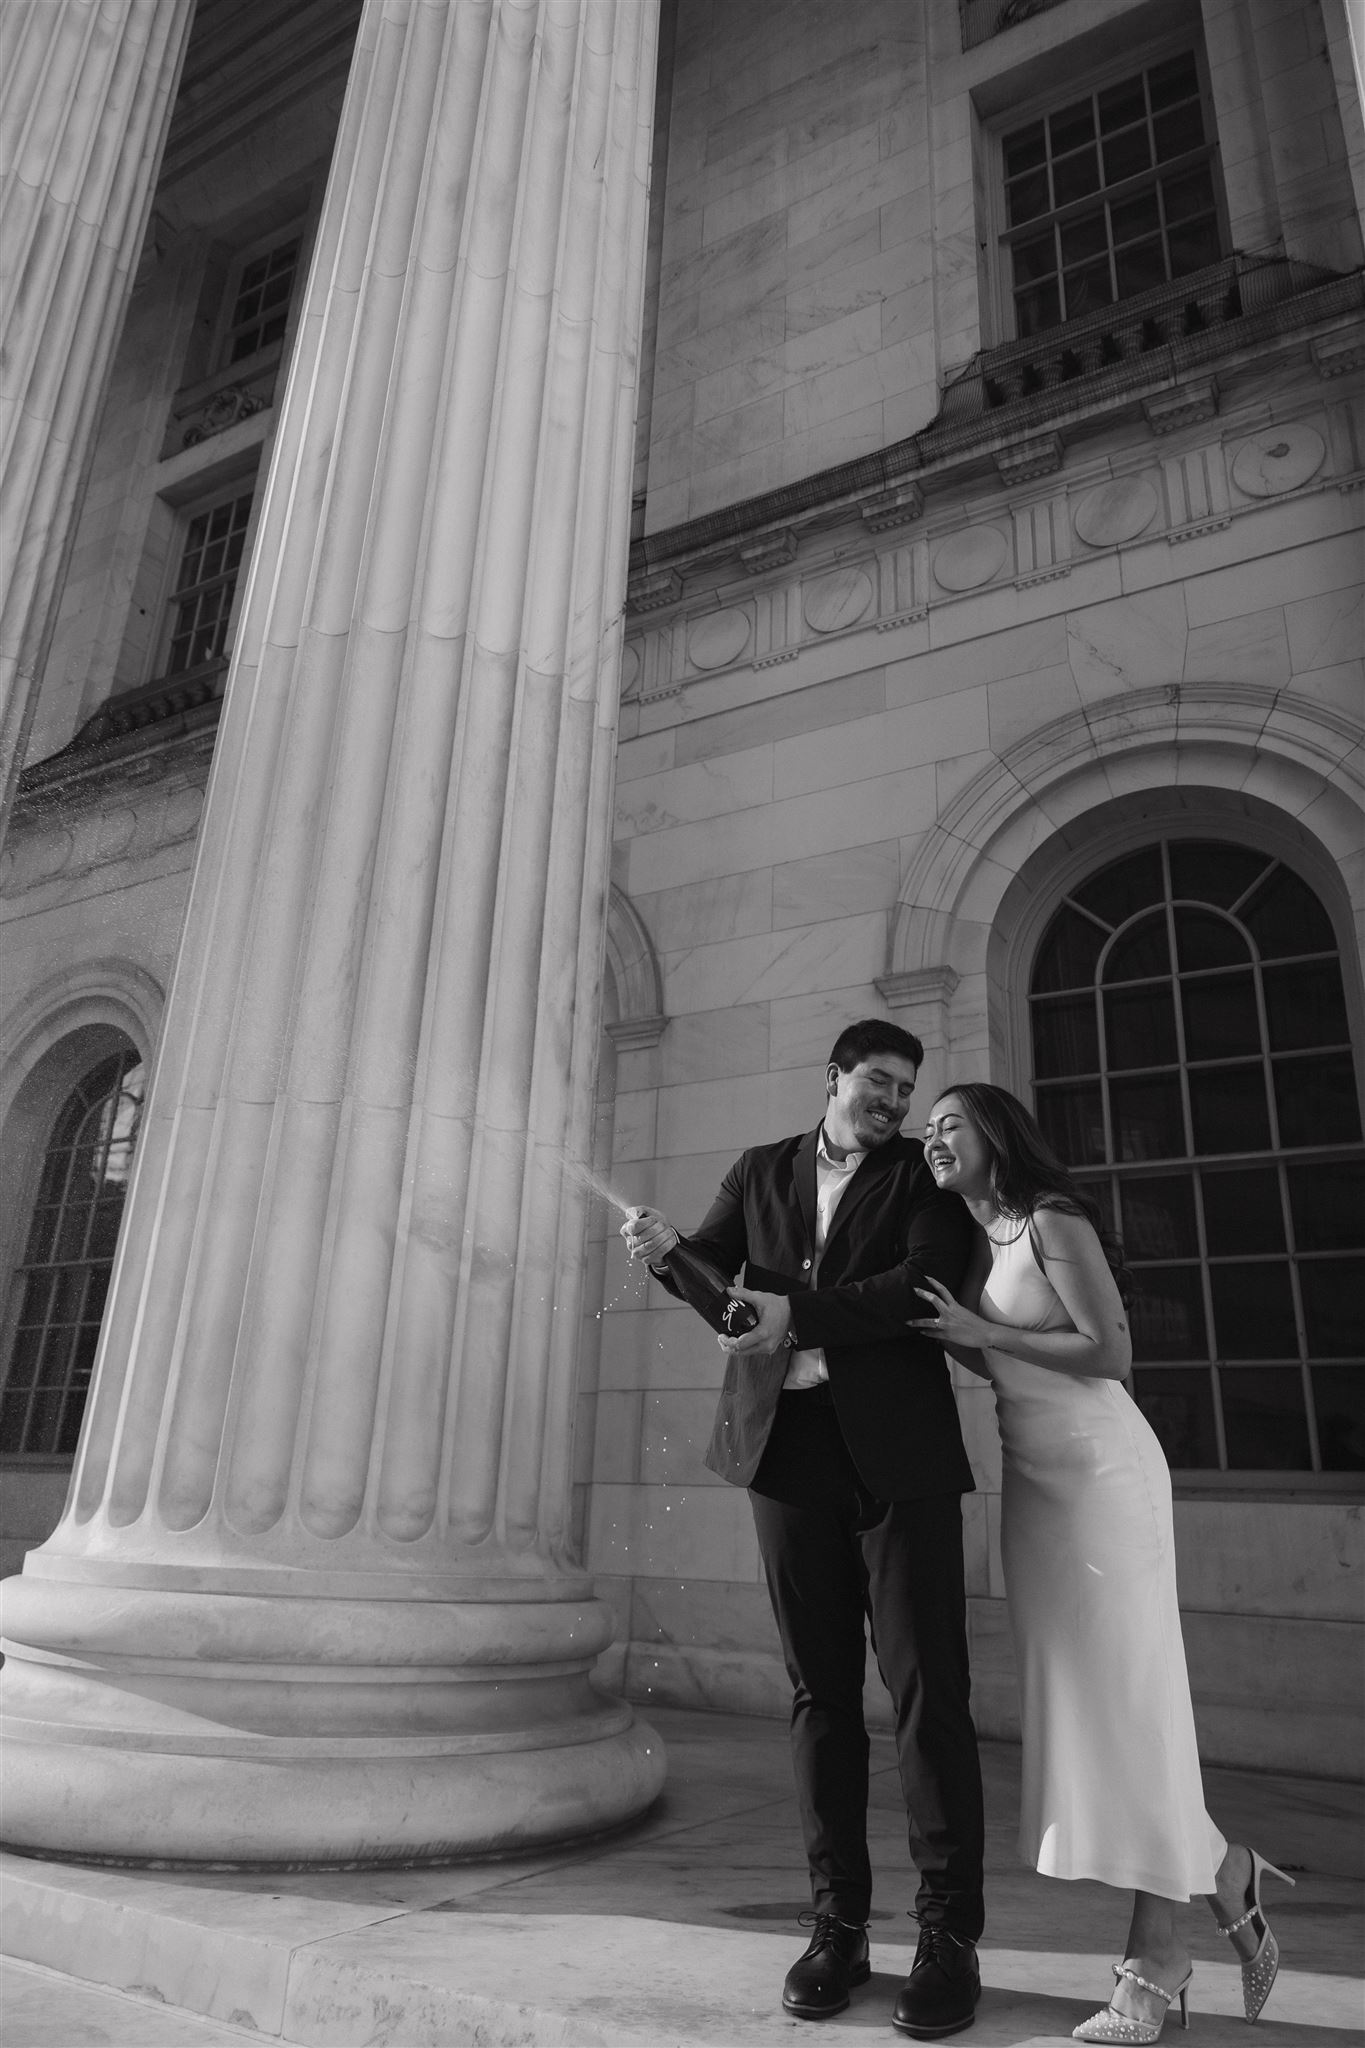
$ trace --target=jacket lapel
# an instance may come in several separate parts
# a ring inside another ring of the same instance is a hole
[[[832,1247],[850,1223],[856,1212],[884,1175],[894,1166],[899,1155],[899,1141],[893,1139],[866,1154],[852,1176],[836,1207],[822,1256],[822,1265],[828,1258]],[[812,1159],[812,1178],[815,1167]]]
[[[793,1171],[796,1194],[805,1230],[807,1246],[813,1256],[816,1236],[816,1150],[822,1126],[818,1126],[802,1139],[796,1152]]]

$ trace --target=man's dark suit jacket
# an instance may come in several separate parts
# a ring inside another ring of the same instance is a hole
[[[918,1141],[897,1136],[864,1155],[838,1202],[814,1289],[808,1281],[815,1255],[817,1129],[743,1154],[729,1171],[699,1230],[688,1238],[732,1277],[744,1266],[744,1285],[791,1298],[792,1328],[798,1348],[823,1347],[838,1421],[858,1473],[873,1496],[885,1500],[973,1490],[946,1362],[938,1344],[907,1327],[910,1318],[933,1313],[915,1290],[927,1273],[955,1292],[967,1269],[972,1219],[961,1201],[937,1189]],[[734,1484],[749,1485],[762,1458],[791,1354],[786,1350],[729,1358],[706,1464]]]

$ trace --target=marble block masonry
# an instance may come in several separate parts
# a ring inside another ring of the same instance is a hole
[[[647,1807],[663,1780],[663,1747],[631,1709],[589,1682],[612,1619],[569,1554],[570,1432],[585,1215],[572,1163],[591,1151],[657,22],[655,0],[369,0],[361,24],[246,592],[189,906],[80,1452],[63,1521],[8,1589],[4,1811],[8,1841],[80,1858],[345,1863],[436,1860],[603,1830]]]

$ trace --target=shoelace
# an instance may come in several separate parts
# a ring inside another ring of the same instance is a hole
[[[957,1936],[941,1924],[921,1922],[915,1961],[917,1966],[922,1962],[931,1960],[938,1961],[940,1950],[950,1956],[955,1952],[959,1953],[973,1945],[965,1938]],[[911,1914],[911,1919],[916,1919],[917,1915]]]
[[[855,1936],[864,1930],[860,1927],[843,1921],[836,1915],[828,1913],[804,1912],[797,1916],[797,1925],[804,1927],[812,1927],[814,1931],[810,1945],[812,1950],[818,1946],[832,1946],[835,1942],[837,1932]]]

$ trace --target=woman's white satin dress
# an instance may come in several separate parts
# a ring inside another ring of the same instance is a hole
[[[1123,1386],[1112,1379],[1080,1378],[986,1350],[1003,1448],[1002,1559],[1020,1683],[1023,1749],[1020,1854],[1047,1876],[1098,1881],[1178,1900],[1210,1892],[1227,1843],[1206,1814],[1177,1599],[1170,1475],[1156,1436]],[[1002,1218],[993,1226],[992,1269],[979,1302],[981,1317],[1036,1331],[1075,1327],[1033,1253],[1028,1227]]]

